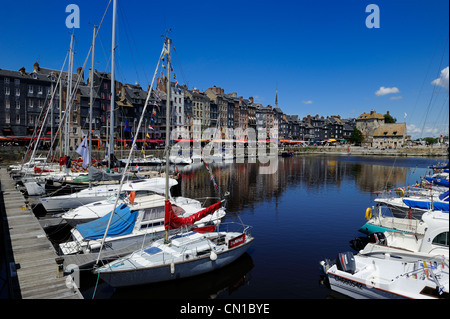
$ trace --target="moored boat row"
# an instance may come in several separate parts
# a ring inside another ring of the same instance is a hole
[[[356,238],[350,241],[351,251],[339,252],[335,260],[325,259],[321,261],[320,265],[330,289],[352,298],[367,299],[449,299],[449,225],[448,190],[437,187],[426,180],[423,185],[425,189],[415,187],[404,189],[398,188],[392,193],[398,196],[379,197],[375,200],[377,207],[367,208],[365,215],[367,222],[358,230],[367,236]]]

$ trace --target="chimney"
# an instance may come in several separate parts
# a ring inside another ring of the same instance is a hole
[[[22,75],[26,74],[25,73],[25,67],[21,67],[19,70],[19,71],[21,74]]]
[[[243,102],[243,98],[241,95],[239,98],[239,104],[241,105]]]
[[[249,97],[250,103],[252,103],[253,105],[254,99],[253,97]]]
[[[82,72],[83,68],[82,67],[78,67],[77,70],[77,75],[83,79],[84,82],[84,74]]]
[[[387,115],[389,115],[389,110],[387,110]]]
[[[40,71],[39,63],[37,61],[36,63],[35,61],[34,66],[33,72],[36,73],[39,71]]]

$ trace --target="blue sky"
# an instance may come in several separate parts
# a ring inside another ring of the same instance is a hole
[[[170,27],[175,49],[174,70],[180,83],[203,90],[215,85],[224,88],[226,93],[236,92],[245,98],[253,96],[256,102],[274,105],[276,89],[280,108],[287,114],[331,116],[356,117],[373,109],[383,114],[387,111],[400,122],[407,122],[408,133],[414,137],[437,136],[448,133],[448,64],[449,30],[448,1],[385,0],[301,1],[268,0],[252,1],[156,1],[118,0],[116,74],[118,80],[127,83],[139,82],[144,88],[150,83],[163,42],[162,34]],[[84,64],[92,38],[92,25],[99,25],[110,0],[45,0],[39,1],[25,0],[2,3],[0,14],[0,68],[16,70],[23,66],[29,71],[37,60],[42,67],[60,69],[66,56],[72,30],[76,38],[75,68]],[[96,69],[110,72],[112,2],[104,19],[96,44]],[[80,10],[80,28],[71,30],[66,27],[66,7],[70,4],[77,4]],[[377,4],[380,11],[380,28],[366,28],[366,5]],[[440,79],[441,71],[447,69],[446,78]]]

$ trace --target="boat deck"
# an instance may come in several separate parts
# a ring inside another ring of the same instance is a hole
[[[0,210],[2,217],[3,232],[5,239],[5,252],[7,264],[10,265],[9,280],[10,295],[12,299],[84,299],[77,288],[68,288],[66,284],[67,278],[58,273],[57,254],[36,217],[26,203],[25,198],[15,187],[15,183],[5,168],[0,168],[0,175]]]

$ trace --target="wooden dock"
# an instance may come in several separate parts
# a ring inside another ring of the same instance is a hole
[[[0,207],[5,245],[5,252],[10,274],[9,278],[10,298],[15,299],[83,299],[82,295],[76,287],[69,287],[66,283],[67,276],[63,276],[61,272],[58,272],[57,255],[55,250],[38,220],[27,205],[24,197],[15,187],[15,183],[4,166],[0,170]]]

